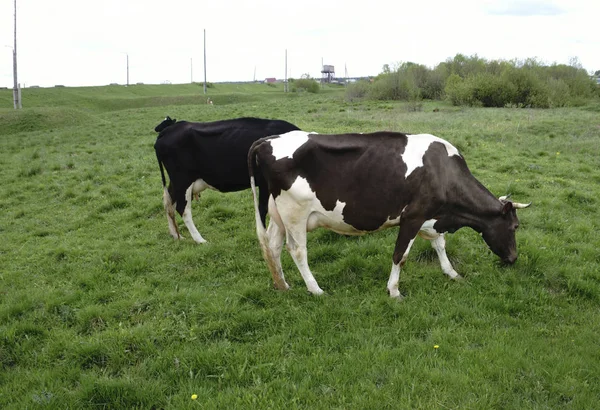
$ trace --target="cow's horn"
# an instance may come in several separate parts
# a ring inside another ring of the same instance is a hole
[[[514,209],[521,209],[529,207],[531,204],[532,203],[525,204],[514,202],[511,201]],[[499,200],[502,201],[508,201],[511,196],[511,194],[507,194],[509,195],[501,196],[500,195]]]
[[[513,207],[516,209],[521,209],[529,207],[531,204],[531,202],[527,204],[525,204],[513,202]]]

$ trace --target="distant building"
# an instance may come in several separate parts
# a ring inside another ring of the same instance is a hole
[[[276,78],[266,78],[264,81],[264,83],[275,83],[277,81]]]

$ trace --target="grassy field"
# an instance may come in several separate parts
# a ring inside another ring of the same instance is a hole
[[[12,111],[11,89],[0,92],[0,408],[114,409],[275,408],[329,409],[446,408],[597,408],[600,401],[600,199],[600,102],[593,102],[584,107],[552,110],[459,108],[436,102],[425,102],[420,112],[401,102],[345,102],[342,90],[333,88],[317,95],[287,95],[267,85],[217,85],[208,92],[215,105],[207,105],[198,85],[23,89],[23,111]],[[402,303],[389,298],[386,291],[396,228],[363,237],[345,237],[321,229],[308,235],[309,263],[326,296],[310,296],[290,256],[282,253],[290,292],[275,292],[255,234],[251,191],[224,195],[208,191],[194,206],[194,220],[209,244],[195,245],[179,219],[187,240],[175,242],[169,235],[162,205],[162,188],[154,151],[154,127],[166,116],[201,121],[250,116],[285,119],[308,131],[337,132],[388,130],[432,133],[453,142],[463,153],[474,175],[497,196],[511,193],[517,202],[533,202],[531,208],[520,211],[521,227],[517,235],[520,257],[514,267],[502,267],[477,234],[467,228],[447,237],[448,256],[465,281],[453,282],[446,279],[428,242],[417,239],[401,278]]]

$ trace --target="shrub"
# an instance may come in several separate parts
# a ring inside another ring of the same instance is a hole
[[[514,102],[516,91],[516,86],[512,83],[490,73],[481,73],[466,79],[467,87],[472,97],[470,101],[475,101],[486,107],[503,107],[507,104]]]
[[[493,107],[511,106],[544,108],[583,105],[591,98],[600,94],[600,88],[575,59],[568,65],[557,65],[547,66],[534,58],[507,61],[503,60],[488,61],[475,55],[470,57],[458,53],[455,57],[437,65],[433,70],[421,65],[409,62],[403,63],[392,69],[386,64],[371,86],[349,90],[347,94],[347,99],[361,98],[367,89],[366,98],[378,100],[394,100],[419,101],[423,98],[430,99],[447,99],[454,105],[463,105]]]
[[[444,90],[447,98],[452,104],[456,106],[465,105],[473,105],[472,97],[464,80],[457,74],[451,74],[446,81],[446,85]]]
[[[291,90],[293,92],[303,92],[318,93],[320,89],[319,83],[311,78],[302,78],[296,80],[292,83]]]
[[[547,83],[548,97],[548,107],[563,107],[568,106],[571,99],[570,91],[569,87],[562,79],[558,79],[550,78]]]
[[[419,85],[425,81],[426,73],[426,68],[412,63],[405,63],[393,72],[380,74],[376,79],[369,91],[369,98],[379,100],[420,100],[422,95]]]
[[[425,99],[438,100],[444,98],[444,89],[446,81],[449,76],[449,72],[446,65],[442,63],[437,66],[434,70],[428,70],[424,82],[421,86],[422,96]]]
[[[365,80],[361,80],[354,83],[348,84],[345,93],[345,97],[348,101],[352,101],[366,97],[369,92],[370,86],[370,82]]]

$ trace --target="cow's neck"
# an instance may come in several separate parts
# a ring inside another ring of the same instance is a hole
[[[448,193],[448,204],[443,211],[444,216],[452,222],[450,227],[454,230],[467,225],[478,232],[484,231],[491,219],[500,214],[502,207],[501,202],[486,188],[473,177],[471,176],[467,183],[457,184]]]

